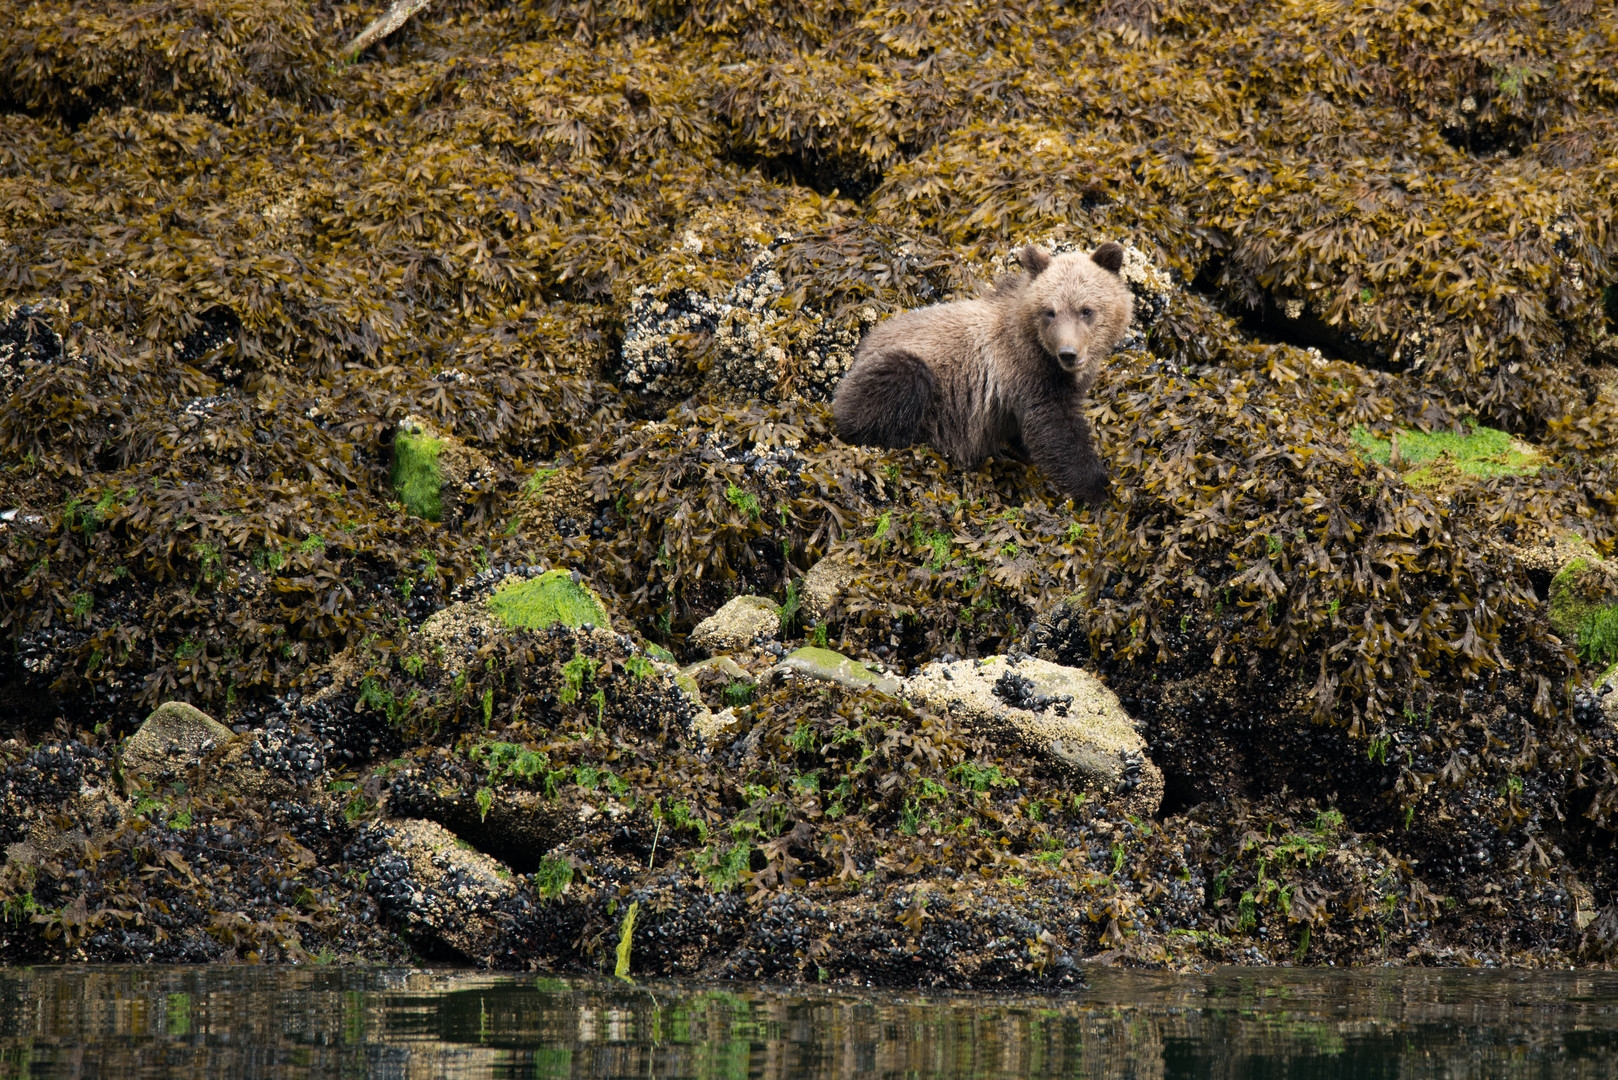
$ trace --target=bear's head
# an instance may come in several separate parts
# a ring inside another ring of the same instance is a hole
[[[1024,324],[1036,336],[1043,350],[1070,374],[1077,374],[1088,364],[1099,364],[1128,330],[1133,310],[1133,297],[1120,275],[1124,252],[1117,242],[1106,242],[1089,254],[1071,253],[1054,256],[1031,244],[1020,251],[1019,260],[1028,274],[1020,294]]]

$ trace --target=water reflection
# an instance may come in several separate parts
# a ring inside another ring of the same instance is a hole
[[[728,986],[517,979],[449,972],[301,968],[117,968],[0,969],[0,1077],[431,1077],[780,1077],[1618,1077],[1618,975],[1433,971],[1228,971],[1201,978],[1095,970],[1086,991],[1064,999],[830,992]]]

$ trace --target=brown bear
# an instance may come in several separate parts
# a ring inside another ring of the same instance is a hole
[[[1121,245],[1108,241],[1089,253],[1049,254],[1037,246],[1024,247],[1018,257],[1024,271],[1004,278],[986,297],[903,312],[877,325],[865,336],[834,398],[833,411],[841,437],[848,442],[898,448],[928,441],[959,467],[974,468],[1004,443],[1024,453],[1070,495],[1092,505],[1104,497],[1109,475],[1093,449],[1081,406],[1107,355],[1129,329],[1134,299],[1120,275],[1124,255]]]

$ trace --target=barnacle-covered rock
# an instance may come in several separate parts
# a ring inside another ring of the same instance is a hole
[[[805,616],[812,621],[818,621],[826,617],[855,576],[856,565],[848,559],[829,556],[819,560],[810,567],[803,580],[801,597]]]
[[[708,298],[689,288],[682,293],[668,297],[658,297],[648,286],[638,286],[632,294],[622,349],[622,380],[628,390],[649,395],[667,395],[688,387],[693,374],[686,350],[680,348],[681,339],[693,339],[704,333],[712,334],[731,306],[727,301]]]
[[[182,774],[212,751],[234,737],[232,730],[185,702],[169,702],[157,707],[125,745],[120,758],[125,772],[156,779]]]
[[[694,688],[701,700],[727,704],[743,703],[752,696],[752,689],[756,681],[755,677],[728,655],[718,655],[690,665],[680,670],[676,678],[682,687]]]
[[[512,932],[512,921],[531,918],[532,906],[506,869],[496,860],[467,846],[452,832],[435,822],[413,818],[369,827],[361,841],[378,850],[370,860],[368,890],[385,912],[402,924],[408,936],[425,945],[446,947],[467,960],[486,963],[505,950],[501,939]]]
[[[693,717],[691,728],[707,746],[718,746],[735,737],[741,724],[741,720],[733,707],[727,707],[717,711],[703,708]]]
[[[1541,579],[1547,589],[1549,581],[1573,560],[1579,558],[1600,558],[1596,548],[1581,534],[1564,526],[1540,522],[1518,530],[1510,541],[1495,541],[1502,552]]]
[[[786,286],[779,271],[777,251],[787,238],[757,248],[747,271],[717,300],[689,287],[639,285],[632,293],[622,352],[625,388],[651,396],[690,392],[703,374],[709,389],[761,400],[830,400],[864,333],[876,319],[876,311],[865,305],[840,316],[785,302]],[[689,232],[683,246],[693,255],[702,252],[702,241]]]
[[[939,662],[927,665],[901,684],[904,696],[931,708],[956,714],[971,729],[1002,739],[1015,740],[1074,779],[1082,789],[1135,815],[1155,815],[1163,793],[1163,775],[1147,756],[1147,746],[1136,725],[1111,690],[1091,672],[1030,657],[998,656],[979,661]]]
[[[691,634],[690,642],[694,647],[711,652],[728,652],[746,648],[761,639],[772,637],[780,630],[780,620],[777,605],[766,598],[748,595],[742,595],[733,598],[716,612],[698,624]]]
[[[209,790],[233,792],[265,800],[290,799],[313,789],[327,768],[326,746],[322,741],[277,717],[265,728],[235,736],[222,743],[204,759],[192,777]]]
[[[521,533],[532,536],[574,537],[582,533],[605,539],[610,538],[615,530],[610,522],[598,516],[585,490],[577,469],[564,464],[542,466],[534,471],[524,483],[517,501],[517,518]]]
[[[508,782],[497,762],[492,775],[479,769],[480,759],[451,756],[447,759],[421,756],[388,777],[385,808],[390,817],[423,818],[440,824],[473,847],[519,872],[531,873],[550,849],[574,836],[578,823],[577,807],[572,800],[559,800],[552,792],[525,790]]]
[[[486,455],[420,416],[410,416],[402,420],[393,437],[391,483],[399,498],[412,513],[429,521],[456,523],[466,516],[471,506],[495,479],[495,468]]]
[[[33,369],[63,357],[67,348],[46,314],[66,316],[67,304],[59,299],[48,299],[36,304],[9,302],[0,306],[0,402],[7,401]]]
[[[86,798],[96,800],[100,791],[111,787],[111,756],[106,750],[73,741],[47,743],[31,748],[8,741],[4,748],[5,769],[0,778],[0,839],[10,842],[21,840],[46,822],[58,810]]]

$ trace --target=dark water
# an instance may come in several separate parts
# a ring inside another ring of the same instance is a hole
[[[1384,970],[1338,971],[1230,970],[1203,978],[1094,970],[1088,989],[1063,999],[842,992],[690,984],[630,985],[598,980],[520,979],[448,972],[300,968],[116,968],[0,969],[0,1077],[263,1077],[830,1077],[1596,1077],[1618,1076],[1618,975]]]

